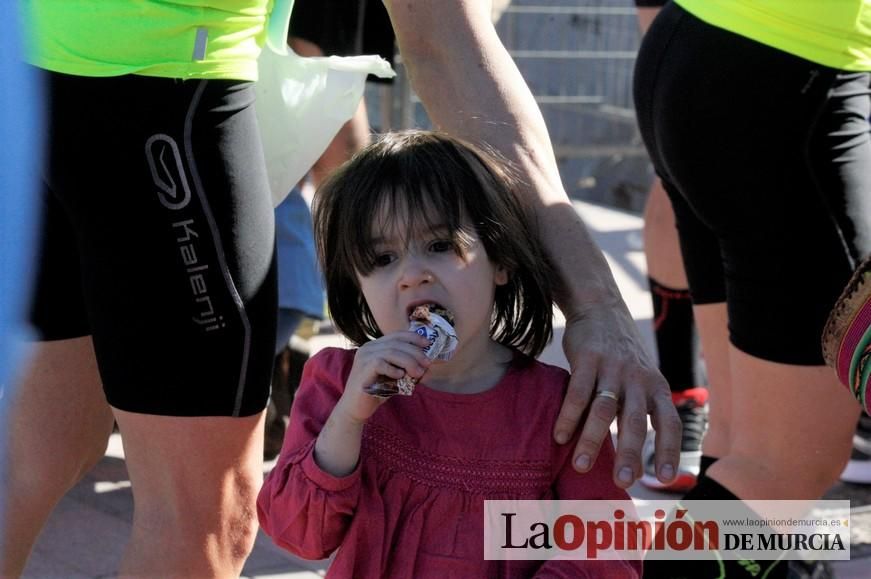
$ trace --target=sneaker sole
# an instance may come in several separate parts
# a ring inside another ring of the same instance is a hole
[[[696,485],[697,479],[696,475],[691,473],[680,472],[676,478],[670,483],[664,483],[651,474],[643,474],[640,480],[641,484],[650,489],[680,493],[689,491]]]
[[[857,484],[867,484],[871,483],[871,460],[850,460],[840,476],[840,481]]]

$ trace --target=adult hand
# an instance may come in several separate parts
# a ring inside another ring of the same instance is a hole
[[[539,231],[555,271],[564,284],[560,304],[569,319],[563,343],[573,371],[569,390],[554,432],[558,442],[570,439],[591,401],[595,387],[615,392],[622,402],[615,479],[624,488],[641,474],[641,453],[649,412],[657,430],[657,466],[661,481],[673,479],[679,455],[680,424],[664,379],[645,354],[633,321],[621,299],[601,299],[618,293],[608,268],[564,190],[544,120],[533,95],[490,22],[490,3],[473,0],[384,0],[413,86],[437,128],[470,141],[487,143],[513,162],[524,187],[520,192],[539,224]],[[588,465],[579,465],[577,470],[589,470],[617,412],[617,402],[598,395],[574,455],[588,457]],[[624,467],[628,467],[628,483],[618,477]]]
[[[618,437],[614,476],[615,484],[626,489],[642,474],[641,454],[647,430],[647,417],[649,413],[656,432],[656,470],[658,479],[668,483],[675,477],[680,451],[681,423],[672,402],[668,385],[645,351],[633,320],[622,300],[618,303],[587,304],[583,312],[568,316],[562,344],[572,370],[569,388],[554,429],[554,437],[559,444],[570,440],[585,413],[589,409],[574,454],[574,466],[581,473],[593,467],[603,440],[610,435],[610,423],[618,416]]]

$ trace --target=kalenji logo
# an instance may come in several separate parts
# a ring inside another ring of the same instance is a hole
[[[213,300],[211,286],[217,278],[212,273],[209,258],[214,255],[214,244],[207,227],[200,227],[202,213],[198,211],[181,211],[190,205],[191,193],[178,146],[174,139],[164,134],[155,134],[146,141],[146,156],[161,205],[168,210],[171,228],[181,264],[184,268],[193,305],[191,320],[202,332],[210,332],[227,327],[223,317],[217,309],[217,303]],[[205,231],[205,237],[201,238],[201,231]]]
[[[651,559],[703,559],[758,560],[807,558],[833,560],[849,560],[849,501],[638,501],[601,501],[485,501],[485,559]]]
[[[185,174],[179,149],[174,139],[164,134],[155,134],[146,141],[146,153],[153,180],[158,189],[157,194],[162,205],[171,210],[178,210],[187,206],[191,198],[191,194]]]

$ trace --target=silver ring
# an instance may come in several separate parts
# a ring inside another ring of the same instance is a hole
[[[602,389],[596,392],[596,397],[604,397],[609,398],[613,400],[619,404],[619,398],[618,394],[612,391]]]

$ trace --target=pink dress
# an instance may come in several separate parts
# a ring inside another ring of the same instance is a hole
[[[356,351],[331,348],[318,353],[307,364],[292,409],[289,426],[279,461],[266,479],[258,499],[259,524],[278,545],[305,559],[323,559],[338,550],[327,577],[364,579],[373,578],[418,579],[556,577],[628,578],[641,576],[641,561],[484,561],[483,507],[485,499],[629,499],[612,481],[614,451],[609,439],[603,447],[593,470],[582,476],[573,470],[570,463],[574,442],[558,447],[552,440],[552,430],[569,378],[565,371],[518,354],[503,379],[491,389],[477,394],[446,393],[418,384],[412,397],[396,396],[380,407],[364,427],[360,461],[354,472],[340,479],[320,470],[313,457],[314,441],[342,393]]]

